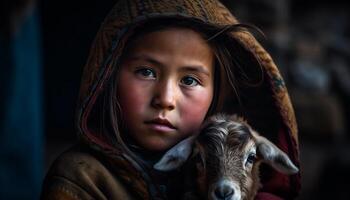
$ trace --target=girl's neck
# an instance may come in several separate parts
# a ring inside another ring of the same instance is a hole
[[[138,145],[135,141],[128,137],[129,138],[125,138],[126,143],[128,147],[142,162],[144,164],[148,167],[154,168],[153,167],[153,165],[157,162],[158,162],[165,152],[161,151],[150,151]]]

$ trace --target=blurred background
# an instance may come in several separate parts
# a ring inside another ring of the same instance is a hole
[[[104,18],[116,1],[109,0],[99,1],[95,0],[85,1],[80,0],[68,1],[2,0],[0,4],[0,137],[0,199],[38,199],[42,180],[49,166],[61,152],[75,142],[74,114],[82,69],[86,61],[90,46],[99,27]],[[258,39],[270,53],[279,67],[284,77],[295,109],[299,127],[299,132],[302,172],[302,190],[299,199],[350,199],[350,192],[347,188],[350,177],[350,103],[350,23],[349,6],[341,0],[324,1],[308,0],[221,0],[225,5],[229,7],[241,22],[254,24],[265,33],[267,39]]]

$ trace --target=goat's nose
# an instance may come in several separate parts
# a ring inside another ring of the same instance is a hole
[[[234,189],[228,185],[224,185],[220,187],[217,187],[214,192],[216,197],[217,197],[217,199],[227,200],[231,198],[234,194]]]

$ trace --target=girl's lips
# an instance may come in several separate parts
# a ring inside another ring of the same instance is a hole
[[[152,130],[162,132],[174,132],[172,131],[177,130],[166,125],[154,123],[149,123],[147,124]]]
[[[164,132],[172,131],[176,130],[176,127],[175,127],[166,119],[157,118],[149,121],[144,122],[147,124],[153,129],[160,131],[166,131]]]

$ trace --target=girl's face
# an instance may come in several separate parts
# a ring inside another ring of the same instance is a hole
[[[123,118],[123,127],[131,137],[135,140],[137,144],[150,151],[161,151],[166,150],[174,145],[184,138],[197,133],[200,126],[205,117],[213,99],[214,87],[214,55],[210,47],[200,34],[190,29],[182,28],[169,28],[164,30],[148,33],[133,41],[129,51],[121,66],[117,83],[118,90],[117,94],[120,105]]]

